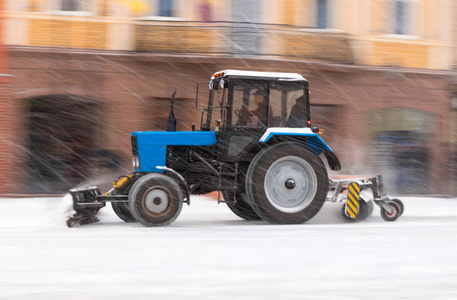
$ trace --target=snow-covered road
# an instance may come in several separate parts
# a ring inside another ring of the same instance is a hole
[[[77,228],[65,228],[63,220],[62,199],[56,198],[0,199],[0,299],[457,299],[457,198],[402,198],[406,207],[403,216],[395,222],[383,222],[377,208],[368,220],[356,223],[346,222],[340,215],[341,204],[326,203],[322,211],[311,221],[302,225],[272,225],[262,222],[246,222],[233,215],[226,206],[204,197],[193,197],[191,206],[185,206],[176,222],[166,228],[146,228],[138,224],[125,223],[116,217],[109,205],[100,211],[101,222]]]

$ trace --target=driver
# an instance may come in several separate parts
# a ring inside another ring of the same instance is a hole
[[[253,93],[254,97],[254,103],[255,103],[257,107],[255,109],[251,110],[242,109],[240,112],[245,116],[256,117],[258,121],[256,125],[266,125],[262,123],[262,121],[264,110],[264,100],[266,96],[266,92],[263,89],[259,89]],[[269,117],[270,123],[273,119],[273,113],[270,105],[269,113]],[[252,121],[249,117],[247,123],[255,123],[255,121]]]
[[[248,114],[250,115],[258,118],[260,124],[260,121],[262,117],[264,109],[264,101],[265,93],[262,89],[258,89],[257,91],[253,93],[254,97],[254,102],[257,106],[257,108],[253,110],[249,110]]]

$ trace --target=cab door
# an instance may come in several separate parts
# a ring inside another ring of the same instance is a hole
[[[308,126],[309,114],[309,105],[308,90],[306,82],[276,81],[268,80],[243,80],[239,79],[230,81],[227,111],[227,118],[226,129],[224,132],[224,159],[229,161],[250,160],[264,145],[258,142],[268,128],[275,127],[304,127]]]
[[[226,129],[224,133],[225,137],[224,154],[224,160],[229,161],[249,160],[250,152],[258,153],[255,149],[259,147],[258,141],[268,127],[269,123],[268,117],[269,111],[268,105],[269,101],[269,83],[261,80],[241,80],[231,79],[229,87],[229,91]]]

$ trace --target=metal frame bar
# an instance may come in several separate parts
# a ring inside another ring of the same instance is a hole
[[[361,190],[370,189],[372,190],[373,197],[372,199],[376,205],[383,208],[390,213],[394,212],[393,211],[387,202],[391,200],[384,193],[384,187],[381,174],[375,177],[365,178],[356,178],[339,180],[335,180],[329,177],[330,190],[333,190],[332,194],[325,199],[328,201],[335,202],[339,201],[343,201],[346,197],[338,197],[347,189],[347,185],[353,182],[357,182]]]

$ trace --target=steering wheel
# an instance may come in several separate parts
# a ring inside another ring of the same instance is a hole
[[[238,109],[237,108],[234,112],[236,116],[237,114],[238,119],[235,124],[236,125],[240,125],[242,126],[247,124],[248,123],[252,123],[252,119],[247,115],[245,113]]]

